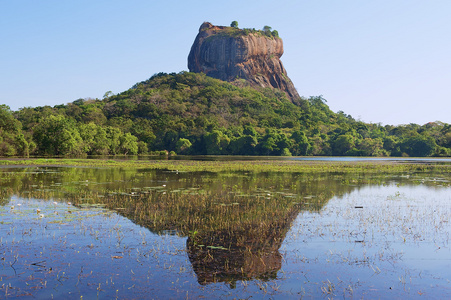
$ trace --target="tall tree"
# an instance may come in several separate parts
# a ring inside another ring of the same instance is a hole
[[[36,127],[35,126],[33,137],[37,145],[38,153],[44,155],[79,155],[83,153],[82,147],[83,147],[82,139],[73,120],[67,118],[61,115],[52,115],[42,120]]]

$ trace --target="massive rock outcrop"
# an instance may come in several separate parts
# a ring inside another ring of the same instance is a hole
[[[285,92],[294,103],[299,96],[293,84],[289,78],[280,58],[284,52],[282,39],[276,36],[264,34],[264,32],[221,26],[215,26],[205,21],[201,26],[188,57],[188,67],[191,72],[202,72],[211,77],[231,82],[239,78],[246,79],[252,86],[269,87],[276,88]]]

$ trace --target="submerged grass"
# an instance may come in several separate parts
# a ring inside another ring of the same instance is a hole
[[[227,282],[231,288],[225,291],[229,297],[236,287],[242,293],[237,281],[252,292],[274,296],[291,295],[292,282],[299,279],[308,295],[339,296],[341,289],[345,295],[360,297],[370,289],[372,298],[381,297],[373,287],[391,291],[380,278],[384,276],[397,277],[404,288],[409,286],[410,277],[401,271],[394,271],[406,247],[420,245],[445,257],[449,247],[449,194],[423,194],[427,201],[416,200],[422,189],[449,191],[451,184],[448,166],[377,162],[354,163],[277,161],[245,161],[213,162],[179,161],[139,161],[34,159],[23,165],[35,165],[29,168],[3,167],[0,171],[0,216],[5,232],[16,231],[21,245],[8,239],[10,253],[0,265],[11,273],[13,264],[31,267],[30,263],[48,261],[47,273],[32,273],[44,282],[52,276],[58,276],[52,283],[59,284],[61,279],[70,291],[79,290],[80,294],[95,289],[105,298],[111,298],[115,291],[122,297],[141,297],[133,291],[141,281],[144,288],[165,288],[194,275],[202,288],[184,285],[176,290],[203,291],[210,291],[212,296],[220,298],[217,285],[208,290],[205,285],[212,282]],[[161,236],[165,243],[154,245],[156,239],[139,236],[137,242],[130,243],[131,232],[118,214],[137,224]],[[165,287],[161,282],[163,275],[152,286],[153,274],[160,274],[159,265],[166,271],[174,268],[177,256],[187,259],[192,267],[186,269],[184,264]],[[107,279],[99,280],[88,271],[105,270],[105,256],[114,271]],[[32,291],[27,282],[22,290],[0,285],[0,292],[21,296],[23,291]],[[42,248],[37,237],[32,244],[28,232],[47,237],[49,244]],[[174,249],[170,235],[186,236],[186,243]],[[90,243],[70,240],[74,230],[81,238],[88,237]],[[349,275],[349,280],[323,276],[327,268],[329,274]],[[37,259],[18,256],[23,254],[27,248],[31,254],[41,253]],[[118,264],[131,267],[123,272],[116,271]],[[405,186],[418,187],[413,196]],[[138,266],[145,266],[140,276],[135,276]],[[40,287],[43,292],[52,293],[54,285],[50,288]],[[389,188],[390,193],[381,193],[377,187]],[[396,296],[411,296],[398,289]],[[69,266],[58,268],[58,264],[69,262]],[[99,261],[103,262],[98,270],[93,266]],[[40,166],[78,166],[70,168]],[[127,284],[132,281],[137,281],[136,287]],[[80,257],[80,263],[75,262],[73,256]],[[72,262],[74,271],[68,276]],[[120,277],[124,282],[118,289]],[[33,229],[22,228],[23,224]],[[36,294],[39,299],[45,294]]]

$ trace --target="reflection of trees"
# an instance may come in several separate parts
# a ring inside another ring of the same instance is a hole
[[[281,265],[282,258],[279,249],[293,221],[301,210],[319,211],[331,197],[349,192],[356,188],[342,183],[327,176],[317,178],[297,175],[293,178],[287,175],[261,174],[254,177],[249,176],[218,178],[211,190],[179,190],[175,192],[168,190],[143,190],[128,196],[118,194],[107,197],[104,202],[111,208],[120,207],[119,212],[130,219],[156,233],[175,232],[180,236],[187,236],[187,250],[189,259],[200,284],[207,284],[213,282],[228,282],[233,286],[235,281],[254,278],[264,280],[276,277]],[[284,190],[286,185],[290,185],[296,194]],[[223,191],[215,188],[217,182],[222,183]],[[224,181],[230,181],[228,185],[224,185]]]
[[[313,174],[295,173],[261,173],[257,174],[239,173],[179,173],[159,171],[146,171],[133,169],[31,168],[29,169],[18,169],[13,172],[0,172],[0,204],[4,204],[7,198],[14,194],[24,197],[30,197],[42,199],[63,199],[76,204],[89,203],[102,203],[138,224],[143,226],[156,233],[175,231],[178,235],[187,237],[187,251],[189,259],[198,278],[199,283],[206,284],[212,282],[227,282],[233,285],[235,281],[254,278],[265,280],[276,276],[281,266],[281,256],[279,249],[293,221],[302,210],[318,211],[334,196],[341,196],[359,187],[362,182],[385,183],[386,177],[378,177],[368,178],[363,175],[330,173]],[[408,178],[397,178],[398,183],[409,182]]]
[[[259,193],[245,196],[234,193],[200,193],[196,192],[178,193],[166,193],[159,191],[152,192],[129,196],[117,195],[110,196],[106,201],[107,205],[112,208],[121,205],[119,212],[135,222],[157,233],[175,231],[180,236],[187,236],[187,248],[188,256],[200,283],[205,284],[212,282],[225,281],[233,285],[234,281],[254,278],[265,279],[274,278],[281,266],[281,257],[279,249],[294,219],[303,208],[302,199],[289,197],[282,194],[269,195]],[[321,207],[330,198],[318,197],[316,202],[315,209]]]
[[[4,189],[0,189],[0,206],[6,205],[8,201],[9,193]]]

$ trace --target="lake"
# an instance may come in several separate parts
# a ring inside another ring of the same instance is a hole
[[[68,299],[117,298],[137,299],[150,298],[266,298],[270,299],[329,298],[451,298],[451,252],[450,248],[451,178],[448,172],[356,173],[325,172],[314,173],[292,172],[184,172],[133,168],[3,167],[0,172],[0,298],[19,297],[39,299],[60,298]]]

